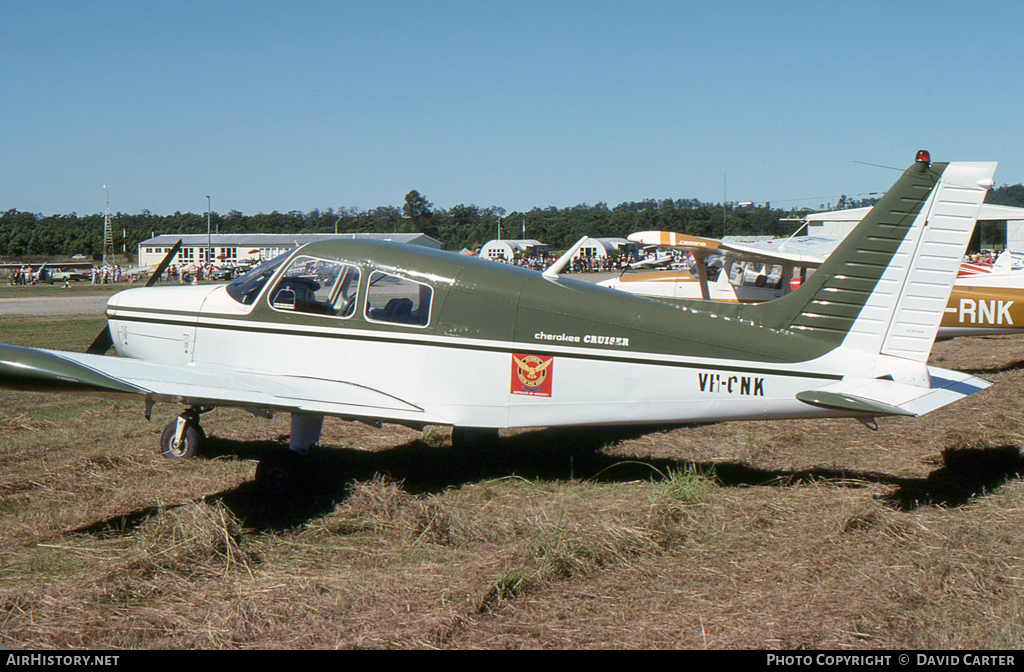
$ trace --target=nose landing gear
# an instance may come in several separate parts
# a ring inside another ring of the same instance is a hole
[[[277,497],[307,495],[316,470],[313,460],[308,454],[310,447],[316,444],[320,436],[324,417],[316,414],[292,413],[292,430],[288,449],[274,450],[260,460],[255,475],[255,481],[261,492]],[[174,460],[181,460],[196,457],[202,450],[207,437],[200,426],[200,414],[210,411],[212,407],[191,406],[165,426],[160,439],[160,452],[164,457]]]
[[[185,411],[165,427],[160,440],[160,451],[163,456],[169,459],[186,459],[194,457],[199,454],[206,437],[199,423],[200,414],[212,409],[192,407]]]

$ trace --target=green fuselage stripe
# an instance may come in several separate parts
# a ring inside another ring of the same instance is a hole
[[[546,355],[556,352],[556,356],[582,360],[651,365],[677,368],[698,369],[828,380],[841,380],[843,375],[787,370],[783,370],[693,362],[654,360],[638,357],[592,354],[576,352],[570,353],[559,352],[532,344],[524,343],[512,343],[506,346],[478,345],[467,339],[454,343],[433,339],[438,337],[426,337],[430,340],[419,338],[413,339],[385,336],[383,332],[375,332],[371,335],[356,335],[285,329],[257,326],[247,321],[234,325],[199,322],[143,318],[134,316],[115,315],[112,319],[120,321],[179,326],[281,335],[414,345],[426,345],[443,348],[506,353],[520,353]],[[661,357],[661,353],[643,353]],[[195,314],[183,316],[195,319]]]

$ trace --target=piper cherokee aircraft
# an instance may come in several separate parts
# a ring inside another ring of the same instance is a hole
[[[226,285],[152,286],[119,292],[107,304],[108,325],[85,354],[0,345],[0,387],[134,398],[144,402],[146,418],[157,401],[186,407],[163,431],[160,450],[170,458],[190,457],[201,449],[200,415],[217,406],[243,407],[256,416],[290,412],[292,431],[287,456],[303,452],[318,441],[324,416],[421,428],[430,425],[452,426],[454,444],[508,427],[681,423],[752,419],[853,417],[872,427],[877,416],[922,414],[987,387],[990,383],[970,375],[928,366],[926,361],[984,194],[991,185],[995,163],[932,163],[923,151],[872,211],[802,286],[773,303],[740,304],[694,301],[679,307],[559,276],[582,240],[543,273],[411,245],[342,239],[310,243],[260,266]],[[289,458],[261,460],[256,480],[275,480]],[[120,357],[102,356],[112,344]]]
[[[695,257],[690,271],[667,271],[625,274],[598,284],[638,295],[666,300],[702,298],[720,301],[754,303],[774,300],[795,289],[825,261],[842,239],[828,236],[807,236],[751,243],[730,242],[662,231],[647,231],[631,234],[629,240],[646,244],[687,250]],[[1019,333],[1024,332],[1024,270],[1013,268],[1009,253],[1004,253],[994,265],[961,264],[938,331],[938,338]]]

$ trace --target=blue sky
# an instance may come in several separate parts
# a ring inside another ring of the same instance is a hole
[[[205,212],[208,194],[215,211],[261,212],[397,205],[415,188],[440,208],[463,203],[517,210],[672,197],[816,207],[841,195],[885,191],[897,173],[867,164],[904,168],[923,147],[937,160],[999,161],[996,184],[1024,182],[1024,3],[901,2],[603,2],[465,2],[444,0],[175,2],[0,0],[0,208],[45,213],[101,213],[108,182],[113,212]]]

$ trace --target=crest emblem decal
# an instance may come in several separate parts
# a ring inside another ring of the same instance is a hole
[[[549,397],[551,396],[551,391],[553,371],[553,356],[544,356],[512,353],[511,387],[510,392],[514,394]]]

